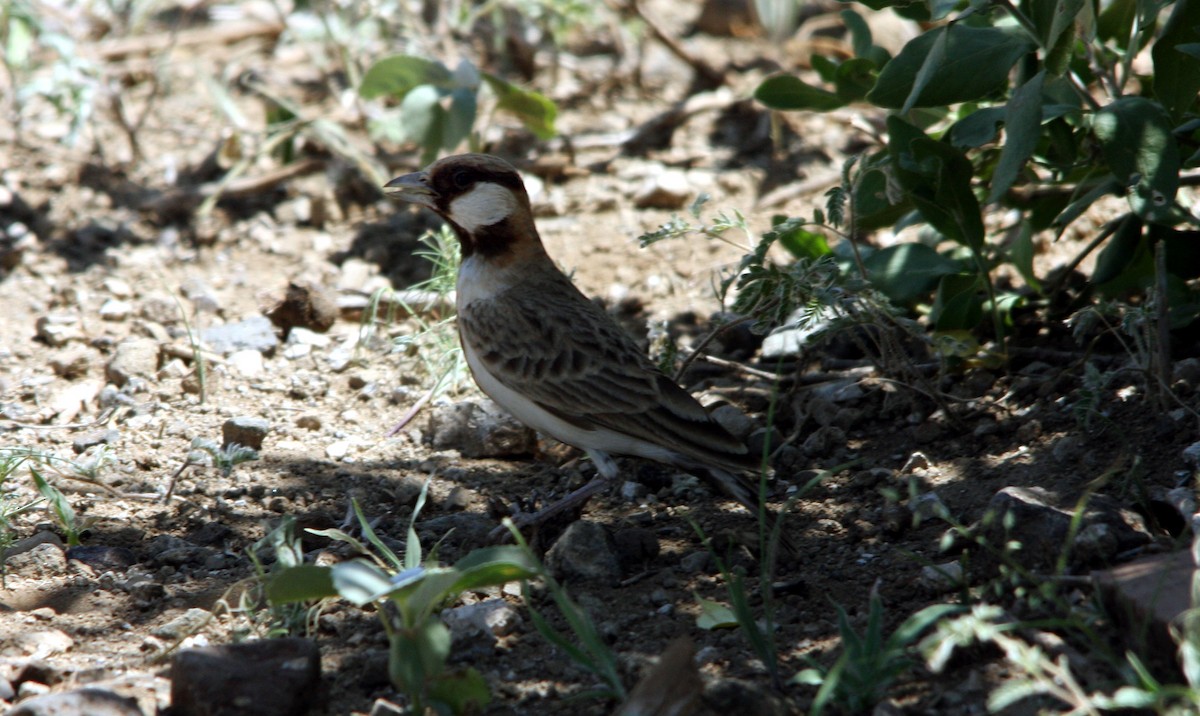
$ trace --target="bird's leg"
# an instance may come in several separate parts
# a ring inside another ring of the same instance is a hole
[[[596,466],[599,474],[583,486],[551,504],[531,514],[520,514],[513,517],[513,522],[519,529],[542,524],[563,512],[582,506],[592,497],[614,483],[619,471],[616,462],[604,452],[588,450],[588,454]],[[503,529],[498,528],[493,532],[493,536]]]

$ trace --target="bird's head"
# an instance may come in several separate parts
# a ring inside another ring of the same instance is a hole
[[[390,196],[429,208],[449,223],[459,237],[464,257],[478,254],[486,258],[501,258],[523,248],[541,250],[541,243],[534,226],[528,195],[518,172],[507,162],[497,157],[481,154],[461,154],[438,160],[422,171],[404,175],[390,181],[383,187]]]

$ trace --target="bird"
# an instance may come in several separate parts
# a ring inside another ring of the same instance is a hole
[[[661,462],[704,479],[757,515],[757,486],[744,476],[761,471],[763,460],[713,418],[695,398],[662,372],[604,309],[586,297],[550,258],[537,230],[528,194],[520,174],[509,162],[492,155],[471,153],[444,157],[420,171],[393,178],[383,188],[388,195],[432,210],[450,226],[462,247],[456,283],[457,328],[467,364],[479,389],[521,422],[543,434],[584,451],[596,466],[597,476],[581,488],[525,519],[524,525],[536,524],[584,502],[616,481],[620,470],[613,456],[631,456]]]

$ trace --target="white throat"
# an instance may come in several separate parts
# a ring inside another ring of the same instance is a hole
[[[518,208],[517,201],[511,190],[499,184],[487,182],[476,185],[468,192],[450,202],[449,209],[450,218],[469,233],[474,233],[477,229],[498,223],[509,217]]]

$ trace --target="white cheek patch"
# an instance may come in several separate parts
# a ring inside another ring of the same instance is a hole
[[[509,217],[517,208],[517,202],[511,190],[499,184],[488,182],[477,184],[468,192],[449,203],[449,216],[455,223],[471,234],[480,228],[498,223]]]

